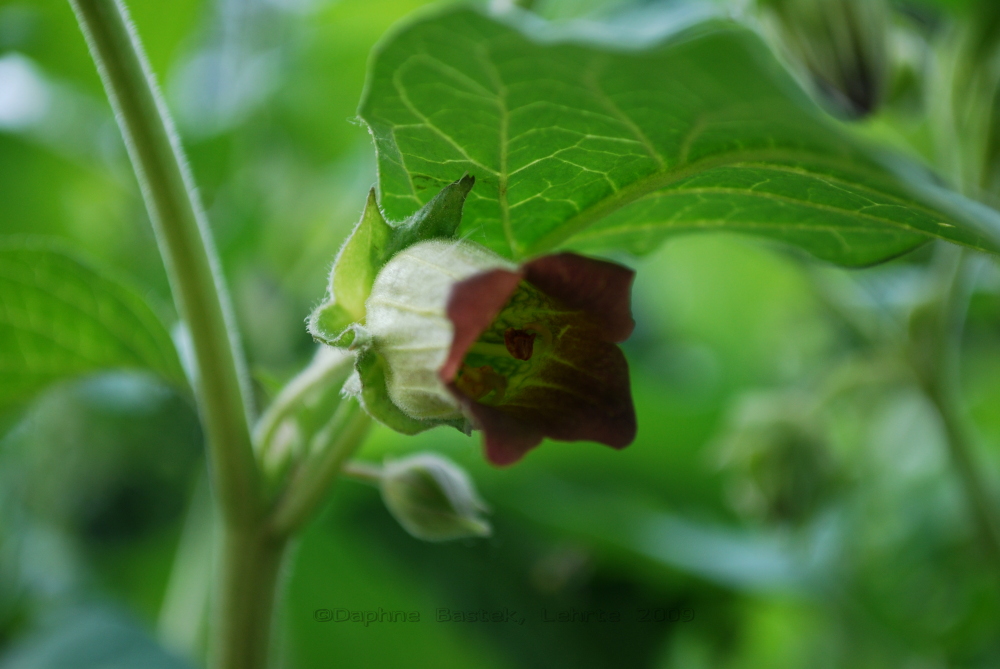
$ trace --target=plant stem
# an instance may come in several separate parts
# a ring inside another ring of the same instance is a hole
[[[996,503],[977,467],[968,437],[968,432],[965,419],[957,408],[955,399],[947,392],[938,390],[929,392],[929,397],[936,406],[940,414],[947,438],[950,455],[964,486],[981,540],[990,557],[1000,568],[1000,521],[997,517]]]
[[[363,441],[371,424],[371,419],[356,400],[345,397],[331,419],[314,437],[310,446],[310,455],[301,463],[287,487],[285,496],[279,500],[269,523],[270,530],[277,536],[287,536],[300,528],[323,499],[331,484],[340,472],[346,460],[354,454]]]
[[[917,352],[922,360],[917,360],[915,366],[928,397],[934,404],[941,418],[950,455],[965,490],[973,517],[984,548],[992,560],[1000,567],[1000,521],[996,502],[977,466],[967,418],[962,409],[959,365],[962,334],[972,290],[972,284],[966,265],[967,251],[949,245],[939,248],[938,268],[941,278],[941,296],[927,325],[932,331],[928,333],[929,343]]]
[[[218,616],[210,633],[213,641],[210,657],[212,667],[219,669],[264,669],[268,666],[274,619],[275,600],[279,585],[280,570],[287,545],[287,537],[276,537],[262,526],[249,529],[229,526],[223,538],[218,607],[225,614]]]
[[[252,452],[249,425],[252,417],[244,365],[209,230],[167,109],[156,89],[152,73],[124,6],[119,0],[70,0],[112,105],[149,212],[179,314],[190,332],[196,366],[194,384],[201,416],[206,431],[214,491],[227,524],[246,528],[255,524],[261,512],[256,467]]]
[[[220,586],[214,608],[215,620],[212,631],[212,653],[218,669],[257,669],[266,666],[275,586],[285,541],[273,539],[262,531],[263,504],[249,426],[253,419],[247,376],[211,236],[170,117],[157,89],[149,66],[123,4],[118,0],[70,0],[112,105],[149,212],[178,312],[189,331],[194,353],[193,383],[207,439],[212,487],[224,524]]]
[[[278,430],[284,421],[298,412],[311,394],[326,387],[341,386],[353,370],[354,355],[344,351],[326,346],[321,346],[311,363],[284,386],[261,417],[253,433],[254,445],[261,457],[263,453],[272,442]]]
[[[378,486],[382,479],[383,467],[377,464],[367,462],[351,461],[344,464],[342,468],[342,476]]]

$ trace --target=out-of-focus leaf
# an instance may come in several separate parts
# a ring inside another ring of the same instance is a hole
[[[170,336],[157,316],[136,292],[78,258],[43,241],[17,239],[0,242],[0,410],[24,400],[53,382],[100,370],[119,368],[149,369],[171,383],[184,388],[186,381]]]
[[[101,609],[76,609],[65,614],[59,624],[30,637],[15,647],[0,660],[0,669],[106,669],[190,669],[190,665],[162,649],[131,621],[112,611]]]
[[[748,591],[794,591],[808,586],[811,578],[827,569],[840,538],[835,518],[826,516],[793,541],[782,532],[756,531],[702,522],[661,511],[630,499],[623,493],[608,495],[577,490],[553,480],[554,497],[573,503],[556,504],[542,492],[537,499],[530,499],[526,490],[520,498],[521,510],[534,520],[564,531],[576,532],[613,550],[622,551],[631,559],[643,558],[665,568],[674,569],[730,587]]]
[[[373,0],[369,2],[309,2],[316,12],[297,24],[303,27],[297,48],[289,54],[293,59],[282,77],[280,101],[272,113],[280,115],[278,120],[305,160],[317,165],[326,165],[330,157],[348,154],[360,143],[364,143],[366,158],[370,151],[368,135],[360,125],[349,121],[356,115],[356,104],[363,90],[368,55],[372,47],[397,20],[427,4],[429,0]],[[276,36],[284,52],[289,42],[287,33]],[[295,2],[284,2],[286,8]]]
[[[709,20],[652,43],[617,34],[598,41],[569,41],[533,24],[522,29],[463,7],[428,16],[401,29],[377,49],[359,112],[372,131],[378,150],[381,202],[389,218],[404,218],[424,203],[442,186],[467,171],[479,180],[467,203],[461,232],[511,257],[536,254],[561,246],[649,251],[670,234],[698,230],[736,231],[786,242],[824,259],[853,266],[882,262],[936,237],[995,252],[999,224],[986,212],[946,199],[926,174],[869,150],[817,109],[752,31],[728,21]]]
[[[86,45],[69,3],[58,0],[39,0],[27,2],[20,0],[0,0],[0,46],[15,49],[35,59],[48,71],[81,84],[94,94],[100,94],[102,90],[99,78],[87,51]],[[143,2],[128,2],[127,6],[141,36],[146,52],[157,75],[163,76],[177,52],[194,27],[202,12],[203,0],[179,0],[169,3]]]

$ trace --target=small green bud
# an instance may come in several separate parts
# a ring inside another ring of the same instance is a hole
[[[514,270],[516,266],[481,246],[467,242],[431,240],[410,246],[390,260],[376,278],[366,305],[367,316],[366,329],[391,371],[387,379],[387,391],[393,403],[411,417],[420,420],[452,420],[462,417],[459,403],[441,380],[438,372],[444,364],[452,344],[454,328],[447,315],[447,304],[454,284],[484,271],[499,268]]]
[[[491,535],[491,525],[480,515],[489,510],[479,496],[466,472],[453,462],[441,456],[430,453],[419,453],[397,460],[386,461],[380,480],[380,490],[386,507],[403,528],[414,537],[427,541],[443,541],[473,537],[485,537]]]
[[[284,387],[258,422],[253,436],[256,455],[266,482],[272,493],[276,491],[294,465],[307,455],[309,441],[326,423],[341,401],[341,387],[353,370],[353,356],[347,351],[322,345],[316,352],[310,364]]]
[[[730,476],[730,497],[737,511],[750,517],[797,526],[803,525],[831,500],[839,486],[839,473],[822,429],[799,398],[779,393],[746,396],[740,404],[727,433],[720,442],[722,461]]]

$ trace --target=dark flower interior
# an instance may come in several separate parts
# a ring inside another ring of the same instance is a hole
[[[627,362],[617,344],[629,336],[634,326],[630,310],[630,293],[633,271],[616,264],[565,253],[532,260],[517,271],[495,270],[480,274],[453,286],[447,311],[455,329],[450,355],[439,373],[476,427],[484,432],[487,457],[497,465],[513,464],[546,437],[564,441],[591,440],[621,449],[633,441],[636,429]]]

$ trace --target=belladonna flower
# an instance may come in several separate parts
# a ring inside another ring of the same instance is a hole
[[[412,418],[453,420],[463,417],[484,433],[487,457],[497,465],[514,463],[546,437],[564,441],[591,440],[620,449],[633,441],[636,430],[627,363],[616,343],[628,338],[633,328],[629,296],[633,272],[616,264],[567,253],[540,257],[517,267],[473,243],[432,240],[413,245],[392,259],[378,275],[367,303],[367,330],[388,364],[387,390],[392,401]]]
[[[413,433],[440,424],[483,431],[487,458],[498,466],[514,463],[546,438],[564,441],[589,440],[622,449],[635,438],[636,425],[626,360],[616,344],[628,338],[634,326],[630,311],[631,270],[613,263],[567,253],[539,257],[518,266],[475,243],[438,237],[410,244],[392,255],[376,274],[364,305],[363,320],[319,339],[358,351],[357,375],[346,390],[357,395],[371,415],[399,431]],[[323,332],[317,325],[337,301],[333,298],[312,317],[312,332]]]

